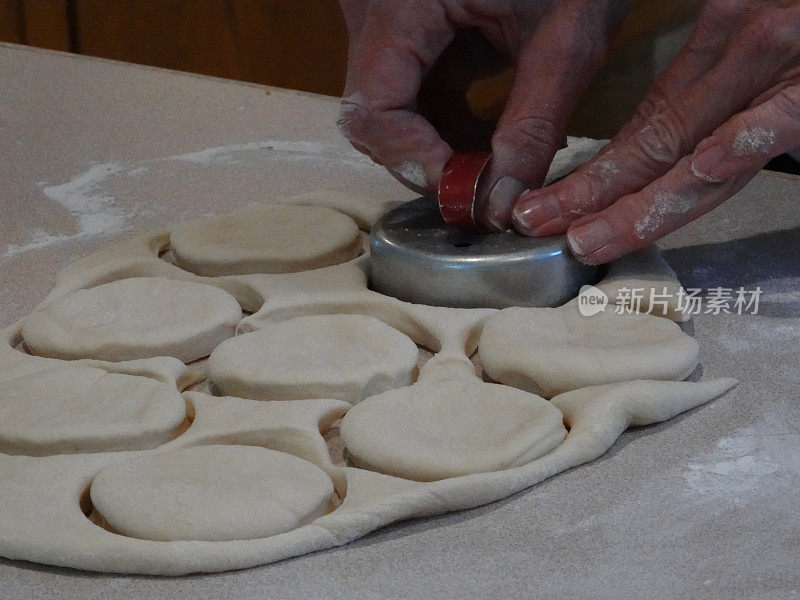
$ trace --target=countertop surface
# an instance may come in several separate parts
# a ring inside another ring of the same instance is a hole
[[[800,259],[800,178],[763,172],[735,198],[661,243],[686,288],[761,288],[758,315],[700,314],[688,326],[701,345],[703,378],[732,375],[741,383],[724,397],[663,424],[627,431],[606,455],[502,501],[473,510],[396,524],[342,547],[243,571],[175,578],[118,577],[0,559],[0,596],[7,598],[391,598],[798,598],[800,593]],[[97,248],[141,230],[174,225],[189,216],[227,210],[247,203],[324,188],[402,199],[414,196],[352,149],[335,131],[335,99],[100,60],[0,44],[0,326],[26,315],[43,298],[60,268]]]

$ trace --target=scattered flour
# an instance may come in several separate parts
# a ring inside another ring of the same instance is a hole
[[[249,153],[279,152],[280,160],[347,163],[349,167],[360,170],[379,169],[369,159],[353,149],[342,148],[341,144],[290,140],[265,140],[245,143],[213,147],[191,152],[152,158],[127,165],[114,162],[92,163],[87,170],[60,184],[39,183],[39,187],[46,197],[72,214],[75,220],[75,234],[52,233],[40,229],[32,230],[23,243],[5,246],[0,257],[5,258],[72,240],[86,239],[123,230],[131,225],[133,218],[143,213],[141,209],[125,209],[118,204],[116,199],[108,190],[108,185],[112,179],[122,177],[140,177],[151,171],[154,165],[170,162],[180,162],[203,166],[223,166],[240,164],[239,158]]]
[[[325,160],[341,162],[345,161],[354,166],[362,166],[366,168],[374,168],[374,164],[365,156],[353,149],[343,149],[341,145],[335,144],[307,141],[267,140],[208,148],[199,151],[180,154],[154,159],[149,162],[176,161],[187,162],[200,165],[216,165],[237,164],[236,155],[244,153],[263,151],[272,151],[281,153],[283,158],[303,160]]]
[[[780,488],[795,488],[800,482],[800,431],[792,428],[777,414],[760,423],[746,428],[734,435],[720,439],[713,450],[699,461],[688,463],[683,474],[688,493],[695,498],[713,500],[725,499],[737,506],[743,505],[755,498],[770,494]]]
[[[733,148],[736,155],[740,157],[745,157],[768,154],[776,139],[776,134],[774,130],[757,127],[750,129],[744,129],[737,132],[733,142]]]
[[[151,171],[150,167],[146,166],[135,167],[130,169],[125,173],[129,176],[133,177],[143,175]]]
[[[639,239],[644,239],[649,234],[656,232],[663,224],[664,220],[667,215],[679,214],[684,214],[690,211],[696,207],[698,200],[698,195],[693,193],[687,194],[681,194],[670,192],[662,192],[657,194],[654,201],[647,214],[636,222],[634,226],[636,235]]]
[[[609,179],[612,177],[621,173],[620,169],[616,162],[614,161],[612,152],[609,152],[606,156],[599,158],[594,165],[593,170],[604,179]]]
[[[50,199],[74,214],[78,219],[78,231],[82,237],[97,235],[123,225],[127,215],[115,204],[115,198],[104,191],[101,184],[125,169],[114,162],[105,163],[93,164],[87,171],[60,185],[42,186],[42,192]]]
[[[113,162],[92,164],[87,171],[79,174],[63,184],[53,185],[39,184],[41,191],[45,196],[71,213],[76,218],[76,233],[70,235],[50,233],[39,229],[32,232],[23,244],[7,246],[3,255],[7,257],[16,255],[26,251],[46,247],[72,239],[88,238],[123,228],[131,215],[117,205],[114,197],[104,191],[102,184],[125,170],[123,166]]]
[[[28,251],[50,246],[71,239],[73,236],[52,234],[40,229],[33,230],[23,244],[10,244],[6,246],[6,250],[0,258],[15,256]]]

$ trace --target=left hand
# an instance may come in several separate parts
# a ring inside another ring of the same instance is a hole
[[[524,235],[547,236],[566,232],[572,252],[585,263],[602,264],[649,244],[713,209],[741,189],[771,158],[800,146],[800,0],[707,0],[690,41],[654,85],[632,119],[596,157],[556,184],[524,193],[516,202],[513,212],[513,226]]]
[[[488,194],[486,209],[477,216],[486,227],[503,231],[510,220],[511,204],[525,188],[541,186],[555,153],[562,145],[570,112],[602,63],[608,45],[624,15],[629,0],[340,0],[350,37],[347,77],[338,126],[351,143],[411,189],[435,198],[442,171],[453,152],[484,147],[490,136],[494,155],[486,177],[487,189],[504,193]],[[465,95],[469,81],[487,76],[506,60],[517,64],[509,100],[493,134],[491,125],[469,117]]]

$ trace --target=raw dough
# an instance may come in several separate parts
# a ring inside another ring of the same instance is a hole
[[[678,325],[666,319],[643,314],[618,314],[609,308],[591,317],[581,316],[576,305],[568,305],[558,308],[509,308],[488,319],[479,341],[479,354],[485,371],[492,380],[533,392],[547,398],[576,388],[639,379],[666,380],[682,380],[692,373],[699,361],[699,346],[695,340],[681,331]]]
[[[0,387],[0,451],[10,454],[44,455],[62,453],[134,450],[155,447],[175,437],[186,416],[185,402],[176,388],[150,378],[108,373],[100,369],[74,365],[52,371],[25,375],[5,382]]]
[[[524,464],[546,453],[562,442],[567,433],[562,421],[562,413],[547,401],[535,395],[505,386],[469,379],[421,383],[369,398],[350,410],[343,419],[340,430],[344,442],[355,463],[360,466],[395,476],[414,480],[429,481],[476,473],[501,470]]]
[[[339,420],[352,405],[338,400],[297,400],[290,402],[267,402],[231,397],[212,396],[204,393],[191,391],[183,394],[193,413],[192,425],[178,438],[161,448],[175,449],[201,445],[224,444],[259,446],[290,454],[306,460],[327,471],[333,480],[335,487],[344,494],[345,487],[341,473],[327,470],[333,466],[330,450],[321,434],[329,432],[335,421]]]
[[[418,359],[418,348],[407,336],[372,317],[360,315],[321,315],[296,318],[268,325],[262,329],[235,337],[221,344],[211,355],[208,365],[210,377],[225,395],[264,400],[288,400],[310,398],[342,399],[354,404],[365,397],[411,384]]]
[[[0,556],[96,571],[161,575],[172,575],[246,568],[348,543],[379,528],[404,519],[435,515],[482,505],[514,494],[561,472],[601,456],[615,441],[615,435],[632,423],[654,422],[693,408],[718,396],[734,383],[730,380],[716,380],[702,383],[671,383],[652,388],[653,382],[634,382],[642,387],[600,395],[596,403],[590,394],[573,402],[559,401],[571,428],[564,442],[548,453],[519,467],[429,482],[415,482],[356,468],[338,469],[347,478],[346,495],[340,507],[306,526],[273,537],[225,542],[157,542],[115,535],[90,522],[76,506],[89,481],[106,466],[140,457],[144,453],[62,455],[37,458],[0,455],[0,515],[9,517],[0,519]],[[285,409],[293,409],[297,403],[283,403]]]
[[[288,531],[316,519],[327,512],[333,493],[333,485],[326,473],[309,462],[286,453],[250,446],[217,446],[211,445],[166,452],[115,464],[100,471],[91,485],[91,501],[112,528],[131,537],[160,541],[183,540],[227,541],[263,538]]]
[[[356,192],[345,192],[327,189],[320,189],[279,200],[281,204],[287,204],[309,206],[323,206],[331,208],[352,218],[361,230],[368,232],[376,221],[385,213],[401,204],[403,201],[389,199],[385,197],[370,196]]]
[[[22,334],[26,346],[36,355],[65,359],[91,358],[110,361],[118,361],[161,356],[172,356],[187,362],[206,356],[223,340],[233,335],[242,311],[233,296],[218,288],[193,282],[141,277],[121,280],[73,292],[36,310],[23,321]]]
[[[198,275],[213,276],[258,273],[288,273],[338,264],[359,256],[362,246],[361,234],[356,224],[350,217],[326,207],[257,204],[233,213],[196,219],[176,227],[171,233],[170,242],[175,264]]]
[[[324,442],[349,404],[335,400],[263,402],[189,392],[184,395],[193,421],[188,430],[155,450],[56,455],[37,457],[0,455],[0,556],[99,571],[169,575],[245,568],[347,543],[392,522],[478,506],[509,496],[563,471],[603,455],[627,426],[661,421],[714,398],[733,384],[732,379],[697,383],[637,381],[580,389],[554,398],[551,404],[526,392],[477,380],[470,359],[490,310],[458,310],[408,304],[367,290],[368,256],[327,268],[302,273],[231,275],[214,279],[198,277],[158,257],[169,246],[168,230],[140,235],[77,261],[63,270],[38,312],[73,292],[125,277],[152,276],[211,283],[231,292],[252,314],[239,329],[268,330],[287,318],[316,314],[367,313],[391,325],[436,354],[423,366],[418,384],[370,398],[352,408],[343,426],[352,454],[362,466],[418,477],[447,477],[433,481],[414,481],[341,464],[341,439]],[[600,317],[600,327],[560,312],[539,314],[544,330],[535,331],[529,321],[508,323],[508,311],[489,327],[507,328],[509,336],[494,341],[496,364],[516,366],[511,350],[522,339],[521,349],[537,359],[530,374],[518,368],[508,380],[536,389],[540,383],[580,385],[605,378],[671,375],[696,363],[696,343],[687,340],[669,321],[655,317]],[[82,361],[84,366],[160,380],[174,389],[188,384],[194,373],[174,358],[161,357],[131,362]],[[15,349],[19,326],[0,331],[0,381],[58,370],[70,364],[29,355]],[[338,353],[352,357],[358,349],[342,343],[325,358],[316,345],[306,343],[312,356],[326,364],[311,378],[314,395],[336,381]],[[380,211],[358,198],[325,195],[326,201],[365,224]],[[95,481],[90,494],[111,523],[136,539],[98,527],[79,510],[89,483]],[[566,172],[591,145],[570,139],[570,148],[559,153],[550,174]],[[652,280],[648,261],[618,270],[608,285]],[[274,454],[303,464],[303,476],[294,477],[293,468],[270,470]],[[359,363],[347,385],[367,386],[372,372]],[[237,350],[230,359],[250,362],[254,373],[273,367]],[[322,516],[331,497],[331,482],[343,501],[339,507]],[[205,537],[230,541],[152,541],[145,536],[161,539]],[[39,422],[50,427],[46,418],[26,425],[29,437],[39,436]],[[390,373],[411,382],[397,361]],[[294,242],[301,261],[307,238]],[[299,345],[294,336],[285,338],[289,348]],[[290,226],[305,232],[305,219]],[[276,502],[266,507],[261,499],[265,494]],[[148,316],[140,325],[146,329],[153,323]],[[563,420],[570,429],[564,441]],[[488,341],[481,350],[492,354]]]
[[[649,381],[641,380],[581,388],[554,397],[551,402],[563,411],[566,420],[571,428],[586,428],[594,431],[596,442],[605,442],[609,447],[624,430],[631,426],[642,426],[664,421],[722,394],[737,384],[737,379],[724,377],[701,382]]]
[[[652,245],[617,259],[609,265],[608,272],[604,278],[596,287],[607,295],[611,304],[632,306],[632,294],[636,293],[642,301],[637,311],[667,318],[677,322],[685,322],[691,317],[690,310],[686,301],[686,293],[674,271],[661,254],[657,246]]]

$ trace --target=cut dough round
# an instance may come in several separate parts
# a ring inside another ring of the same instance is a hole
[[[354,463],[361,467],[412,480],[430,481],[476,473],[501,470],[527,463],[555,448],[567,436],[561,412],[547,401],[535,395],[508,387],[470,379],[420,383],[369,398],[353,408],[344,417],[340,429],[341,435]]]
[[[234,297],[219,288],[198,283],[157,278],[133,278],[119,280],[92,288],[75,291],[35,311],[23,321],[22,334],[26,346],[36,355],[64,359],[90,358],[111,361],[129,360],[161,356],[173,356],[187,363],[206,356],[222,341],[232,336],[241,317],[241,309]]]
[[[157,454],[107,467],[96,476],[91,486],[90,494],[93,505],[112,527],[123,534],[135,538],[160,541],[194,540],[223,541],[263,538],[289,531],[312,521],[328,512],[334,486],[326,473],[311,463],[292,455],[259,447],[213,445],[196,447]]]
[[[186,415],[185,401],[174,387],[149,378],[120,374],[111,374],[99,369],[75,365],[52,371],[25,375],[5,382],[0,388],[0,451],[10,454],[21,454],[38,456],[65,453],[102,452],[153,448],[174,438]]]
[[[196,219],[176,227],[171,233],[170,241],[175,264],[198,275],[212,276],[259,273],[289,273],[338,264],[359,256],[362,247],[361,234],[355,222],[348,216],[326,207],[258,204],[233,213]]]
[[[417,364],[418,350],[413,341],[404,334],[372,317],[357,315],[323,315],[296,318],[272,324],[253,332],[237,336],[221,344],[211,355],[208,365],[210,378],[225,395],[264,400],[285,400],[319,398],[344,400],[354,404],[368,396],[411,384]]]
[[[678,325],[666,319],[645,314],[618,314],[610,308],[590,317],[582,316],[574,304],[558,308],[512,308],[504,310],[489,319],[484,327],[479,344],[479,354],[485,371],[493,380],[538,394],[547,398],[577,388],[639,379],[658,380],[682,380],[692,373],[699,361],[699,346],[695,340],[681,331]]]

